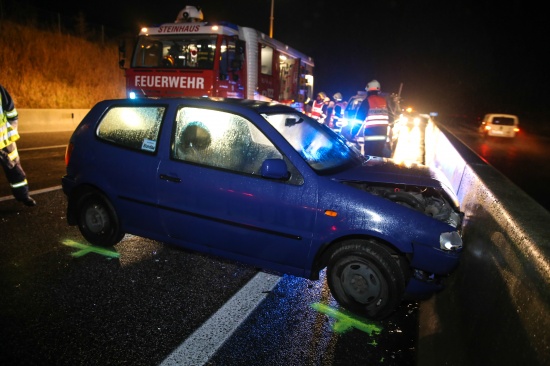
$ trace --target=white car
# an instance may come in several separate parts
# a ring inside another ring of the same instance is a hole
[[[491,136],[511,138],[514,138],[519,131],[519,120],[516,115],[506,114],[498,114],[495,113],[491,114],[486,114],[483,119],[481,124],[479,127],[479,133],[483,135],[483,137]]]

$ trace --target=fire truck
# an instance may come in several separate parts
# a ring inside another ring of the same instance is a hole
[[[119,65],[125,72],[127,98],[141,98],[195,96],[218,97],[275,101],[290,105],[303,111],[306,100],[313,95],[313,75],[314,63],[313,59],[283,43],[272,38],[257,30],[224,22],[214,24],[203,21],[202,9],[195,6],[187,6],[181,10],[173,23],[167,23],[152,27],[142,28],[132,47],[127,47],[128,42],[121,43]]]

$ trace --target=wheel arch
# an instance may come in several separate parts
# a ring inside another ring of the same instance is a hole
[[[101,190],[97,187],[93,185],[88,184],[84,184],[77,187],[73,189],[68,197],[67,216],[68,223],[73,226],[78,224],[78,207],[80,202],[89,195],[96,194],[102,197],[112,208],[116,213],[116,211],[112,205],[110,198]]]
[[[325,243],[317,252],[314,259],[310,273],[310,280],[318,280],[320,271],[324,269],[328,264],[331,257],[336,250],[351,240],[363,240],[367,246],[369,242],[374,241],[385,248],[391,255],[397,259],[404,273],[409,273],[410,254],[401,252],[396,246],[389,242],[376,236],[364,235],[348,235],[350,236],[341,237],[331,242]]]

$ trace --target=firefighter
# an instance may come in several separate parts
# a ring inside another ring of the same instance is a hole
[[[324,103],[327,97],[324,92],[319,92],[317,95],[315,100],[306,103],[310,105],[310,110],[309,115],[320,123],[324,123],[324,121],[327,115],[327,109],[328,103]]]
[[[334,110],[332,118],[332,124],[334,129],[340,130],[341,127],[342,126],[338,124],[339,120],[343,118],[344,111],[347,104],[347,103],[343,101],[343,97],[341,93],[339,92],[338,92],[333,95],[334,106]]]
[[[364,121],[362,128],[357,137],[358,144],[363,146],[363,152],[365,155],[380,156],[384,156],[388,154],[385,150],[388,136],[389,122],[390,117],[386,98],[380,95],[381,91],[380,83],[376,80],[372,80],[366,85],[367,96],[360,106],[357,113],[357,119]]]
[[[12,193],[16,200],[21,202],[27,206],[35,206],[36,202],[33,198],[29,196],[29,190],[26,175],[21,165],[16,144],[16,142],[20,137],[17,130],[18,118],[18,113],[15,107],[14,101],[6,89],[0,84],[0,97],[1,101],[0,120],[0,161],[4,170],[7,179],[10,185]]]

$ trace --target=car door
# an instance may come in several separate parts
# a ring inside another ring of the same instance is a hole
[[[131,232],[143,235],[156,232],[159,225],[158,216],[155,207],[156,197],[155,180],[160,154],[160,135],[168,106],[161,104],[117,103],[109,106],[108,110],[100,106],[97,110],[103,113],[94,135],[85,147],[74,156],[80,165],[77,175],[79,180],[102,191],[109,196],[125,229]],[[93,128],[85,124],[78,133],[84,135],[86,130]]]
[[[282,181],[262,178],[260,174],[262,162],[267,158],[283,158],[282,154],[254,124],[241,116],[226,112],[185,107],[177,113],[173,137],[171,158],[160,161],[158,191],[161,220],[168,235],[176,240],[184,242],[191,248],[203,250],[262,266],[292,272],[303,267],[309,251],[317,213],[317,192],[316,179],[305,179],[287,159],[287,166],[292,172],[291,179]]]

